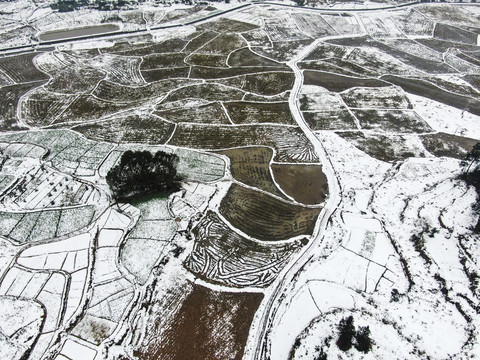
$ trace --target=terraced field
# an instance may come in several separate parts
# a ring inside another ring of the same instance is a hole
[[[185,264],[188,269],[202,278],[212,282],[240,288],[245,286],[260,287],[266,287],[272,283],[278,273],[292,257],[296,253],[305,245],[305,241],[297,241],[286,244],[279,244],[259,243],[248,239],[234,232],[214,213],[210,211],[192,232],[198,240],[193,250]]]
[[[265,241],[271,241],[284,240],[293,237],[303,235],[308,235],[312,233],[321,208],[308,208],[277,199],[271,196],[236,184],[232,184],[220,207],[220,214],[226,218],[231,224],[249,236]],[[265,209],[269,209],[268,213]]]
[[[284,198],[286,198],[279,189],[273,179],[271,171],[271,164],[273,156],[273,150],[267,147],[244,147],[242,148],[231,149],[218,152],[229,157],[230,161],[230,169],[234,179],[245,184]]]
[[[29,83],[37,81],[45,81],[49,79],[48,75],[41,71],[34,65],[33,60],[38,54],[33,52],[22,55],[3,57],[5,58],[0,59],[0,70],[11,80],[16,83]]]
[[[226,175],[228,180],[254,187],[262,193],[233,183],[219,210],[230,224],[226,223],[213,211],[192,231],[196,250],[183,254],[179,233],[191,231],[195,222],[205,215],[208,200],[218,192],[198,185],[186,185],[185,192],[171,201],[159,199],[135,203],[141,213],[123,207],[118,214],[111,212],[97,236],[100,242],[109,237],[117,239],[112,248],[99,244],[98,255],[109,271],[95,265],[93,272],[98,279],[115,278],[115,282],[94,281],[92,304],[72,331],[73,335],[93,344],[100,344],[111,335],[123,312],[116,314],[110,309],[119,309],[134,301],[133,290],[136,285],[149,284],[153,274],[168,266],[171,258],[183,258],[186,269],[210,282],[237,287],[253,286],[262,288],[272,283],[288,261],[308,243],[321,207],[309,208],[300,203],[321,203],[315,195],[298,195],[284,183],[288,176],[282,172],[281,163],[319,164],[319,159],[311,144],[292,116],[288,99],[296,77],[285,63],[292,54],[311,42],[302,37],[291,44],[284,41],[283,35],[292,31],[292,23],[278,27],[270,23],[264,28],[275,41],[272,50],[277,56],[267,57],[263,48],[258,48],[262,30],[260,25],[226,18],[219,18],[202,24],[189,36],[168,38],[159,43],[135,43],[117,42],[113,46],[94,50],[59,50],[25,58],[37,66],[28,73],[47,83],[19,96],[19,122],[37,128],[71,129],[62,139],[55,136],[61,131],[12,135],[7,141],[27,141],[33,144],[48,144],[49,152],[44,159],[56,169],[77,176],[104,176],[125,149],[133,149],[141,144],[167,145],[180,155],[179,172],[186,179],[213,182]],[[64,210],[56,210],[59,203],[71,206],[88,195],[77,195],[74,185],[70,192],[51,199],[52,211],[5,219],[9,225],[6,235],[19,242],[37,241],[41,223],[45,228],[42,239],[64,235]],[[193,157],[191,153],[183,153],[182,147],[214,152],[229,159],[230,169],[226,172],[205,154]],[[222,271],[216,275],[204,269],[205,255],[215,250],[218,254],[213,258],[220,264],[226,261],[227,279]],[[236,358],[242,353],[246,335],[245,328],[231,353],[227,357]],[[135,347],[139,358],[148,358],[153,348],[140,343]],[[177,357],[186,351],[154,345],[158,354],[177,353]],[[84,222],[71,228],[72,232],[98,220],[82,215]],[[275,210],[250,224],[251,213],[263,214],[266,208]],[[275,165],[278,179],[285,185],[286,193],[276,184],[272,171]],[[178,329],[172,327],[172,341],[183,341]],[[110,259],[114,251],[119,251],[120,263],[114,266]],[[262,245],[240,234],[244,231],[255,239],[269,240]],[[120,289],[118,295],[110,296],[114,282]],[[248,202],[239,207],[238,199],[247,195]],[[56,193],[62,194],[66,191],[54,183]],[[311,29],[312,34],[322,32],[320,25]],[[18,199],[28,198],[29,187]],[[286,240],[287,244],[275,245],[274,240]],[[252,317],[258,303],[247,312]],[[288,240],[299,235],[306,237],[301,240]],[[150,249],[156,249],[157,256],[150,256]],[[214,331],[208,322],[204,331]],[[231,255],[234,251],[239,254],[235,261]],[[161,209],[163,216],[151,211]],[[256,231],[266,223],[265,231]],[[12,113],[11,125],[17,121]],[[76,133],[91,139],[86,141]]]

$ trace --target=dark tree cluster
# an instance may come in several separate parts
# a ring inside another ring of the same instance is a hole
[[[56,0],[58,1],[51,4],[51,8],[60,12],[68,12],[81,9],[82,8],[90,8],[100,10],[117,10],[134,7],[136,4],[144,2],[143,0]]]
[[[338,325],[339,335],[338,339],[336,343],[340,350],[344,351],[348,351],[353,345],[359,352],[367,353],[371,350],[372,346],[372,341],[370,337],[370,331],[369,326],[364,327],[360,327],[357,332],[355,328],[353,316],[351,316],[342,319]]]
[[[478,193],[480,189],[480,142],[474,145],[472,150],[467,153],[461,163],[463,170],[461,177],[464,180],[469,184],[475,186]]]
[[[180,190],[180,179],[177,174],[176,167],[178,160],[178,156],[161,151],[154,154],[147,151],[126,151],[122,156],[119,164],[111,168],[107,174],[106,180],[112,192],[113,196],[116,200],[124,200],[156,192],[167,194]]]
[[[50,5],[53,10],[57,10],[60,12],[70,12],[84,8],[88,8],[103,11],[133,9],[139,4],[145,2],[145,0],[58,0]],[[156,3],[165,5],[176,4],[180,3],[193,6],[198,5],[208,5],[210,1],[186,0],[157,0]],[[211,2],[222,2],[229,3],[231,0],[211,0]],[[301,2],[306,0],[297,0]]]
[[[467,153],[461,163],[463,169],[462,174],[458,177],[466,182],[466,183],[475,187],[477,194],[477,201],[475,205],[474,204],[474,209],[479,216],[480,214],[480,142],[474,145],[472,150]],[[475,228],[475,232],[480,232],[480,218]]]
[[[89,2],[86,0],[58,0],[58,1],[52,4],[51,3],[51,8],[60,12],[68,12],[73,11],[79,9],[83,7],[89,6]]]

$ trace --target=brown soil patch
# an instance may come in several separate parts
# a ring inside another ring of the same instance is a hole
[[[150,82],[167,79],[174,78],[187,78],[189,73],[189,67],[180,67],[176,68],[171,68],[157,69],[140,71],[145,81]]]
[[[166,79],[140,86],[133,87],[120,84],[105,80],[102,80],[96,87],[92,94],[102,100],[112,101],[116,103],[130,103],[135,101],[139,101],[151,98],[157,98],[180,87],[194,84],[197,82],[186,79]]]
[[[173,53],[171,54],[156,54],[144,56],[140,66],[140,70],[149,70],[161,68],[172,68],[185,66],[184,57],[185,59],[185,53]]]
[[[195,79],[217,79],[236,76],[250,74],[266,72],[273,71],[283,71],[286,69],[280,66],[276,68],[274,67],[250,66],[252,67],[241,67],[221,68],[223,69],[216,68],[193,66],[190,74],[190,78]]]
[[[240,66],[273,66],[277,67],[284,65],[256,54],[248,48],[243,48],[231,53],[229,58],[228,65],[233,67]]]
[[[227,55],[231,52],[239,48],[243,47],[247,45],[241,36],[237,34],[223,33],[218,36],[206,44],[200,49],[196,50],[200,53],[207,54]]]
[[[210,101],[218,101],[239,100],[243,98],[244,92],[242,91],[217,84],[200,84],[196,85],[186,86],[182,88],[179,88],[171,92],[168,96],[162,103],[164,103],[191,98],[195,98]]]
[[[296,124],[290,112],[289,104],[287,102],[267,103],[254,103],[241,101],[239,102],[229,102],[225,103],[225,107],[229,113],[230,117],[235,124],[271,123],[294,125]]]
[[[293,73],[272,71],[273,72],[269,72],[243,75],[224,79],[214,80],[218,83],[238,88],[248,92],[254,93],[257,95],[263,95],[270,97],[266,99],[264,98],[260,101],[265,102],[279,101],[271,97],[290,90],[293,86],[295,78]],[[252,95],[251,93],[246,95]]]
[[[304,85],[315,85],[324,87],[330,91],[336,92],[340,92],[349,89],[353,87],[384,87],[390,85],[383,81],[377,79],[371,78],[362,78],[352,77],[336,74],[320,71],[316,71],[306,70],[304,73]]]
[[[275,241],[288,239],[300,235],[311,235],[321,208],[308,208],[292,203],[280,200],[271,196],[233,183],[227,194],[222,201],[220,207],[220,212],[230,224],[248,235],[260,240],[267,241]]]
[[[286,164],[272,164],[272,169],[275,180],[284,191],[298,202],[306,204],[316,204],[324,202],[325,198],[328,193],[328,183],[325,174],[323,173],[321,165],[306,165],[300,164],[296,165]]]
[[[109,120],[101,122],[78,125],[72,129],[83,134],[88,138],[111,142],[136,142],[150,144],[164,144],[174,131],[175,125],[152,115],[138,116],[140,115],[130,115],[117,119]]]
[[[195,51],[219,35],[218,33],[211,31],[205,31],[191,40],[189,42],[185,47],[183,51],[187,53],[191,53]]]
[[[459,159],[463,159],[467,152],[471,151],[473,147],[478,141],[478,140],[470,138],[443,133],[435,133],[437,134],[432,134],[420,136],[420,140],[421,140],[425,148],[431,153],[439,157],[444,156],[451,157]]]
[[[13,85],[5,86],[0,89],[0,130],[18,130],[19,126],[17,123],[17,118],[16,111],[18,103],[21,97],[31,89],[44,84],[44,81],[40,81],[23,84],[17,84]]]
[[[204,66],[213,67],[226,67],[227,55],[219,55],[199,54],[195,53],[190,55],[185,61],[190,65]]]
[[[356,130],[357,128],[355,121],[353,117],[348,110],[341,110],[330,111],[332,110],[323,111],[307,112],[303,112],[303,116],[309,127],[313,130]]]
[[[159,43],[150,44],[150,43],[135,44],[131,44],[127,42],[118,42],[112,47],[103,48],[101,53],[114,53],[119,55],[132,56],[140,56],[149,55],[157,53],[174,53],[181,52],[187,43],[187,41],[177,38],[172,38]]]
[[[432,132],[432,129],[416,112],[408,110],[396,110],[392,109],[386,110],[361,110],[357,109],[352,111],[358,120],[362,129],[374,130],[378,132],[393,133],[421,133]]]
[[[184,301],[171,324],[155,342],[150,342],[145,348],[138,350],[134,353],[135,357],[142,360],[235,360],[242,359],[245,345],[253,317],[263,297],[263,294],[245,293],[231,293],[219,292],[197,285],[193,285],[193,290]]]
[[[272,179],[269,166],[273,156],[273,149],[266,147],[247,147],[243,148],[231,149],[218,152],[229,157],[232,176],[237,180],[247,185],[252,186],[279,196],[286,198],[279,190]]]
[[[14,81],[17,83],[30,82],[45,80],[49,80],[49,76],[37,69],[33,62],[33,58],[41,54],[40,52],[34,52],[15,56],[5,56],[0,59],[0,69],[6,74]]]
[[[91,95],[81,95],[74,100],[62,114],[61,116],[54,121],[55,124],[73,121],[79,122],[98,119],[127,108],[135,106],[132,104],[117,104],[99,99],[98,99]]]
[[[211,124],[222,124],[231,125],[220,103],[212,103],[210,104],[197,106],[177,108],[169,110],[164,110],[156,111],[155,114],[172,122],[208,123]]]
[[[317,162],[319,161],[313,147],[304,134],[299,128],[274,125],[243,125],[234,127],[225,125],[213,126],[206,124],[193,124],[179,123],[172,138],[169,142],[170,145],[182,147],[191,147],[199,149],[212,150],[217,150],[235,147],[242,147],[254,145],[262,145],[275,148],[276,152],[274,160],[280,162]]]

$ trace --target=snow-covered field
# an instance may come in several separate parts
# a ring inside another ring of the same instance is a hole
[[[3,48],[25,45],[25,53],[10,55],[4,48],[0,68],[0,359],[113,360],[166,358],[195,360],[372,359],[475,359],[480,353],[479,281],[480,247],[475,229],[478,218],[473,206],[478,201],[475,189],[460,179],[463,157],[480,139],[480,47],[478,43],[480,7],[476,5],[410,4],[404,7],[379,2],[328,3],[323,10],[298,7],[291,1],[279,4],[238,2],[194,5],[143,3],[129,9],[101,11],[86,7],[72,12],[56,12],[48,2],[19,1],[0,4],[0,40]],[[127,151],[164,152],[178,156],[176,171],[182,185],[169,196],[154,194],[117,203],[105,177]],[[78,41],[70,39],[51,47],[29,48],[44,31],[113,23],[130,36]],[[352,315],[357,338],[346,352],[337,345],[340,323]],[[357,336],[368,327],[372,347],[363,353]]]
[[[461,237],[470,234],[477,220],[471,208],[476,198],[475,191],[453,177],[459,172],[459,160],[431,158],[427,159],[411,159],[395,168],[366,156],[333,134],[318,135],[330,157],[342,188],[342,201],[322,239],[323,252],[316,255],[288,287],[289,298],[275,313],[270,344],[272,357],[286,360],[294,347],[294,359],[307,359],[319,354],[321,349],[330,357],[341,356],[354,359],[362,354],[353,349],[344,354],[336,346],[336,328],[341,318],[352,315],[359,326],[369,326],[374,344],[371,354],[361,355],[366,359],[415,359],[425,356],[441,359],[456,354],[457,358],[468,358],[478,352],[478,344],[470,341],[472,332],[477,335],[476,294],[469,291],[469,281],[459,261],[462,251],[459,244]],[[426,263],[415,249],[411,236],[426,229],[436,229],[434,235],[425,235],[425,250],[431,263]],[[440,277],[446,281],[448,296],[443,295]],[[393,290],[399,293],[398,299],[393,300]],[[459,313],[456,303],[464,311],[465,315]],[[473,302],[468,306],[465,297]],[[476,251],[472,258],[479,258]]]

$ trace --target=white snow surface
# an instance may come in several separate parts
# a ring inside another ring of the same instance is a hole
[[[469,324],[451,301],[446,301],[439,289],[438,275],[446,280],[450,296],[456,293],[469,293],[468,281],[458,260],[461,253],[457,244],[458,236],[467,233],[476,220],[471,207],[476,197],[474,190],[455,178],[460,171],[458,160],[447,158],[410,158],[396,166],[373,159],[333,133],[316,132],[330,158],[342,190],[342,202],[334,215],[316,255],[307,265],[288,288],[288,300],[282,303],[275,314],[269,346],[273,359],[290,359],[296,338],[299,344],[294,353],[293,359],[307,359],[323,347],[329,358],[368,359],[418,359],[420,355],[411,344],[415,344],[433,359],[442,359],[455,354],[468,357],[476,347],[463,348],[468,336]],[[362,355],[354,349],[344,353],[335,346],[336,326],[341,318],[351,313],[360,326],[369,325],[375,344],[371,353]],[[409,239],[427,225],[439,231],[431,237],[426,236],[425,250],[433,263],[426,265]],[[410,291],[405,270],[400,262],[401,257],[407,260],[411,277],[415,283]],[[390,301],[390,291],[397,289],[401,295],[398,302]],[[461,307],[476,320],[475,313],[468,306]],[[334,336],[327,347],[321,340],[330,336]]]
[[[63,355],[69,359],[74,360],[94,360],[97,354],[96,350],[95,350],[80,343],[71,339],[67,339],[62,348],[61,353]]]
[[[15,360],[20,359],[25,351],[31,346],[36,337],[39,333],[45,314],[44,310],[38,302],[8,297],[0,296],[0,358],[4,359]]]
[[[475,115],[466,111],[420,96],[406,93],[415,110],[434,130],[454,135],[469,137],[476,139],[480,139],[480,116]]]

